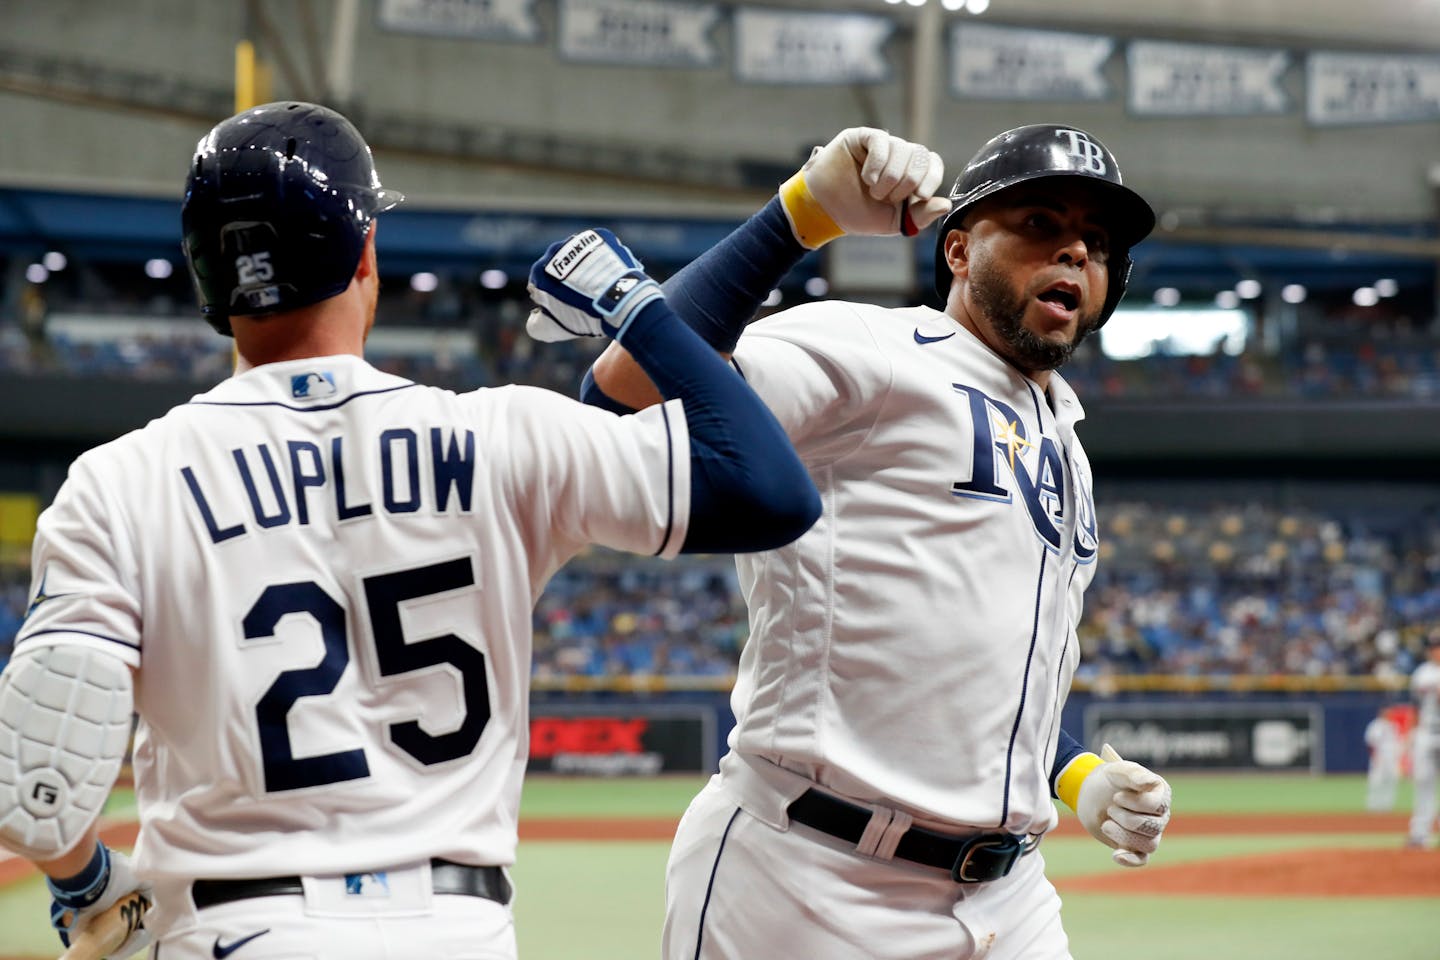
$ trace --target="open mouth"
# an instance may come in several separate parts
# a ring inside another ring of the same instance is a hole
[[[1071,284],[1058,284],[1041,292],[1036,298],[1043,302],[1052,303],[1060,306],[1067,311],[1073,311],[1077,309],[1080,303],[1080,293],[1079,288]]]

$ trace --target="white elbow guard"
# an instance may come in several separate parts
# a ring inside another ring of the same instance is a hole
[[[131,672],[121,660],[104,652],[76,645],[50,647],[11,662],[0,678],[0,844],[32,860],[54,859],[75,845],[102,808],[120,768],[130,736],[133,702]]]

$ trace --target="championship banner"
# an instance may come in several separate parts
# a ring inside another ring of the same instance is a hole
[[[1114,50],[1115,42],[1111,37],[1077,33],[1025,29],[957,22],[950,30],[950,89],[956,96],[975,99],[1072,101],[1106,99],[1110,87],[1099,71]]]
[[[799,13],[742,8],[734,14],[735,76],[743,82],[781,84],[842,84],[858,82],[883,82],[889,78],[889,68],[880,48],[893,32],[894,24],[886,18],[861,14]]]
[[[1101,744],[1110,743],[1123,757],[1160,771],[1239,769],[1324,772],[1323,713],[1316,703],[1235,703],[1217,702],[1149,703],[1096,701],[1084,708],[1084,744],[1098,753]]]
[[[1307,57],[1307,121],[1314,125],[1393,123],[1426,120],[1440,117],[1440,56],[1387,54],[1383,55],[1324,52],[1314,52]]]
[[[1283,113],[1289,108],[1288,98],[1278,83],[1289,62],[1289,54],[1285,50],[1137,40],[1130,43],[1127,52],[1130,110],[1137,115],[1190,116],[1250,115]]]
[[[378,21],[381,28],[393,31],[468,38],[530,41],[538,40],[539,28],[533,9],[534,0],[379,0]]]
[[[707,35],[719,18],[719,7],[712,4],[685,4],[651,0],[561,0],[559,11],[558,46],[561,56],[581,62],[675,66],[706,66],[715,63],[717,52]]]

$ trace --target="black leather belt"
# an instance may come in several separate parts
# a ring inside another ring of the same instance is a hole
[[[1021,836],[1005,833],[986,833],[963,836],[949,835],[912,825],[901,837],[895,849],[895,857],[946,870],[956,882],[967,883],[992,881],[1007,876],[1021,857],[1035,850],[1039,840],[1038,836]],[[871,819],[872,810],[810,788],[787,808],[791,819],[824,833],[858,845]]]
[[[431,862],[432,890],[437,894],[475,896],[508,905],[512,892],[511,887],[501,868],[492,866],[468,866],[434,858]],[[219,904],[249,898],[303,894],[303,886],[300,876],[281,876],[265,878],[228,879],[199,879],[192,883],[191,892],[196,909],[202,909]]]

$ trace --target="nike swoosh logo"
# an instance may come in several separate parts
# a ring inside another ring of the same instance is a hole
[[[228,957],[238,949],[269,932],[268,928],[223,946],[218,935],[212,948],[212,956],[218,960]]]
[[[945,335],[937,336],[928,336],[921,334],[918,328],[914,332],[914,339],[917,344],[928,344],[942,341],[954,336],[954,332]]]

